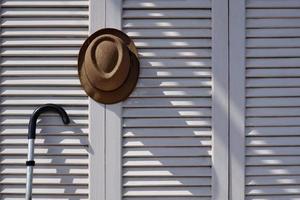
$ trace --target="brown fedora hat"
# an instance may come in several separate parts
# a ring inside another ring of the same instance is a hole
[[[78,60],[78,73],[81,84],[87,95],[94,99],[95,101],[106,104],[111,104],[119,102],[127,98],[131,93],[135,87],[139,76],[139,62],[136,48],[133,42],[126,34],[119,30],[111,28],[105,28],[93,33],[83,44],[80,50]]]

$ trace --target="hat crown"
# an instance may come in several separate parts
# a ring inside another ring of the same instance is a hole
[[[91,82],[96,83],[95,86],[99,89],[106,91],[111,91],[116,89],[120,87],[126,79],[129,71],[130,59],[128,50],[126,46],[122,40],[112,35],[105,34],[96,38],[92,41],[87,49],[85,57],[85,63],[88,77]]]
[[[95,58],[96,58],[95,62],[97,65],[97,69],[103,72],[104,73],[108,73],[112,72],[116,65],[118,61],[119,57],[119,53],[118,49],[114,43],[110,41],[106,40],[98,44],[97,49],[96,47]]]

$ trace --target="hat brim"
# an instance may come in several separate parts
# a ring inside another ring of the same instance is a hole
[[[100,103],[109,104],[117,103],[128,98],[128,97],[134,89],[137,83],[139,75],[139,62],[136,48],[132,40],[125,34],[119,30],[110,28],[105,28],[107,29],[102,29],[94,33],[85,41],[80,50],[78,60],[78,72],[81,85],[85,91],[87,95],[96,101]],[[127,46],[129,50],[130,58],[130,70],[126,79],[122,85],[115,90],[111,91],[107,91],[99,90],[98,88],[94,87],[92,83],[88,79],[85,72],[84,67],[84,61],[85,53],[90,43],[98,36],[105,34],[110,34],[120,38]]]

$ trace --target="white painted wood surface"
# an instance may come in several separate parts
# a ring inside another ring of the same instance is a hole
[[[64,107],[70,116],[72,123],[68,126],[63,126],[59,117],[51,113],[43,115],[38,123],[36,145],[36,165],[34,171],[33,199],[52,199],[71,200],[88,199],[89,194],[88,185],[89,166],[88,151],[90,153],[88,135],[88,100],[85,93],[81,90],[77,76],[77,70],[76,66],[78,49],[88,34],[88,0],[68,1],[19,1],[3,0],[1,4],[1,73],[0,88],[1,92],[0,149],[0,200],[13,200],[24,199],[25,187],[25,163],[27,151],[27,125],[30,116],[36,106],[46,103],[57,103]]]
[[[24,199],[26,140],[28,118],[35,106],[45,103],[57,103],[64,106],[72,119],[71,127],[64,127],[56,116],[50,113],[43,116],[39,122],[36,155],[37,153],[34,186],[35,199],[55,199],[76,200],[81,199],[130,200],[137,199],[180,200],[211,199],[254,200],[299,199],[300,193],[299,187],[300,179],[299,145],[300,59],[299,0],[248,0],[244,2],[231,0],[227,11],[227,1],[209,0],[175,0],[171,2],[166,0],[138,0],[92,1],[90,11],[88,0],[66,1],[38,1],[2,0],[1,5],[1,86],[0,173],[0,200]],[[138,48],[141,66],[140,78],[136,88],[128,100],[120,104],[105,106],[88,99],[80,87],[76,69],[76,58],[80,45],[89,34],[103,27],[120,28],[133,38]],[[228,142],[228,130],[231,138]]]
[[[107,145],[106,154],[106,177],[107,175],[106,184],[106,200],[122,200],[123,191],[122,184],[122,141],[123,143],[122,136],[122,102],[117,104],[107,105],[106,108],[106,147]],[[106,2],[106,27],[111,28],[122,29],[122,0],[111,0]],[[111,13],[114,13],[112,18]]]
[[[229,198],[229,45],[229,21],[228,17],[229,13],[229,2],[222,0],[212,0],[212,67],[212,120],[212,173],[212,195],[211,199],[216,200],[225,200]]]
[[[237,200],[245,199],[244,182],[245,184],[245,105],[246,101],[245,92],[245,47],[245,31],[245,16],[246,12],[245,7],[245,1],[231,0],[229,2],[230,7],[229,8],[229,46],[230,80],[229,84],[230,96],[229,124],[230,140],[230,180],[229,184],[230,192],[230,199]]]
[[[272,0],[268,1],[252,0],[246,1],[246,40],[245,44],[246,48],[246,62],[245,71],[246,84],[245,125],[245,142],[244,146],[245,158],[245,182],[244,187],[240,186],[240,190],[244,190],[245,195],[244,199],[250,200],[263,199],[299,199],[300,195],[299,184],[300,184],[298,175],[300,167],[299,158],[299,109],[299,79],[298,72],[300,65],[298,48],[300,40],[299,25],[300,2],[296,0]]]
[[[212,20],[211,1],[196,1],[192,0],[171,2],[165,0],[151,1],[124,0],[123,5],[123,18],[122,29],[134,40],[139,52],[141,67],[140,77],[136,88],[130,97],[122,105],[122,134],[123,138],[122,147],[122,172],[123,178],[122,194],[124,200],[132,200],[137,198],[143,200],[156,198],[161,200],[174,199],[178,200],[213,199],[212,188],[212,119],[212,84],[211,55],[212,42],[211,38]],[[221,194],[215,194],[216,198]]]
[[[106,125],[105,112],[105,105],[99,103],[90,98],[89,99],[89,141],[90,145],[89,160],[89,199],[105,199],[106,189],[105,185],[106,177],[105,158],[106,160],[106,145],[105,138],[106,140],[105,129]],[[106,20],[105,11],[105,1],[103,0],[97,1],[89,1],[90,5],[89,14],[89,34],[93,33],[99,29],[105,27]]]

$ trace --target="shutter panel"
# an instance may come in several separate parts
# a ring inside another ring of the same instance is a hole
[[[246,65],[245,70],[245,122],[244,126],[245,132],[245,142],[240,150],[245,153],[245,158],[244,162],[245,170],[244,176],[245,186],[239,186],[239,190],[245,192],[244,199],[249,200],[300,199],[299,177],[300,167],[299,156],[300,134],[299,107],[300,103],[299,94],[299,77],[300,63],[299,44],[300,40],[299,25],[300,1],[294,0],[246,0],[246,36],[245,61]]]
[[[170,2],[165,0],[149,1],[123,0],[122,25],[123,31],[133,38],[138,49],[140,57],[141,69],[139,81],[134,92],[122,105],[122,186],[123,200],[132,200],[136,199],[145,200],[152,199],[163,200],[174,199],[179,200],[212,199],[212,193],[212,74],[211,60],[212,36],[212,18],[211,1],[207,0],[198,1],[192,0]]]
[[[77,75],[77,54],[80,46],[88,34],[88,0],[69,0],[65,1],[51,0],[38,1],[4,0],[1,4],[1,109],[0,153],[1,155],[0,194],[0,200],[11,200],[24,199],[26,171],[25,162],[27,154],[27,126],[30,115],[36,106],[46,103],[54,103],[62,105],[70,115],[71,121],[70,126],[63,126],[60,117],[50,113],[42,116],[38,123],[35,156],[36,154],[36,165],[34,171],[33,199],[66,199],[71,200],[88,199],[88,100],[85,94],[81,89]]]
[[[246,105],[246,184],[246,199],[252,200],[257,199],[300,199],[299,177],[300,167],[299,157],[300,133],[300,125],[298,108],[300,104],[299,93],[299,76],[300,64],[299,60],[296,65],[294,61],[300,58],[299,49],[300,38],[299,27],[300,21],[299,17],[300,9],[300,1],[294,1],[274,0],[268,1],[248,0],[246,5],[247,7],[247,29],[246,54],[247,58],[246,65],[247,88],[246,93],[247,100]]]

